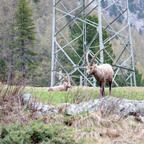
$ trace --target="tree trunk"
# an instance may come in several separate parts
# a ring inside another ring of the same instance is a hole
[[[21,41],[22,50],[22,54],[21,58],[22,62],[22,71],[23,79],[25,76],[24,77],[25,72],[25,67],[24,60],[25,62],[24,51],[24,40]]]

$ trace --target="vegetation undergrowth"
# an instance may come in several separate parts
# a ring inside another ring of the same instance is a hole
[[[18,143],[27,144],[63,144],[99,144],[106,143],[104,144],[113,143],[111,144],[118,143],[128,143],[133,144],[137,143],[142,144],[144,140],[144,125],[141,123],[131,119],[128,117],[120,117],[117,115],[107,113],[105,116],[102,112],[103,111],[99,110],[96,112],[90,113],[86,113],[70,116],[59,114],[53,115],[49,115],[37,116],[37,118],[40,117],[40,119],[38,120],[32,120],[26,124],[14,123],[7,125],[2,125],[2,127],[0,133],[1,136],[0,141],[1,144],[9,144],[13,143],[20,144]]]
[[[76,141],[74,139],[74,131],[72,128],[65,126],[64,125],[60,123],[48,124],[44,124],[42,121],[38,120],[36,121],[32,121],[27,124],[29,125],[16,124],[12,124],[8,126],[4,125],[1,130],[1,135],[2,139],[0,139],[0,143],[3,144],[24,144],[40,144],[38,143],[47,144],[69,144],[76,143]]]
[[[22,104],[21,100],[21,96],[25,87],[25,81],[23,81],[22,76],[14,77],[12,81],[10,81],[6,86],[3,82],[0,86],[0,122],[10,123],[8,122],[12,121],[10,122],[16,122],[20,120],[21,119],[26,119],[23,116],[25,108]]]

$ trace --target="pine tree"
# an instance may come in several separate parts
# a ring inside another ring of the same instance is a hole
[[[4,77],[6,74],[5,70],[7,66],[7,64],[5,58],[4,58],[2,53],[4,49],[3,46],[4,42],[3,37],[3,32],[4,26],[1,22],[0,24],[0,81],[4,81],[5,79],[5,77]]]
[[[8,42],[9,54],[9,66],[8,77],[7,81],[8,83],[12,80],[13,74],[13,70],[12,70],[14,67],[14,50],[17,45],[16,44],[14,40],[15,35],[14,26],[12,23],[11,26],[9,27],[11,27],[9,35],[10,37],[10,41]]]
[[[11,33],[13,34],[13,41],[11,41],[10,46],[11,51],[13,54],[11,55],[15,54],[17,58],[17,62],[15,64],[15,68],[17,65],[17,69],[19,69],[22,73],[24,78],[27,72],[28,73],[35,67],[35,63],[33,62],[32,57],[37,55],[33,50],[32,48],[34,47],[35,35],[36,34],[35,30],[34,21],[32,18],[32,10],[27,0],[18,0],[18,2],[17,7],[15,11],[14,22],[12,25]]]
[[[142,74],[137,70],[139,69],[135,68],[136,81],[136,85],[139,86],[144,86],[144,79],[142,79]]]

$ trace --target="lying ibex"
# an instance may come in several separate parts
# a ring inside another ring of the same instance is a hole
[[[63,75],[61,74],[57,74],[60,75],[65,79],[65,81],[62,85],[58,86],[50,87],[46,90],[49,91],[67,91],[69,87],[70,89],[71,86],[70,81],[70,77],[68,73],[67,75],[68,79]]]
[[[95,65],[93,64],[95,59],[96,59],[97,55],[104,49],[102,49],[98,51],[93,57],[90,63],[89,63],[88,59],[88,55],[90,51],[87,52],[86,55],[87,72],[87,74],[88,76],[93,75],[97,81],[100,87],[100,96],[98,97],[102,98],[100,97],[105,96],[104,88],[106,83],[109,82],[109,95],[111,95],[111,89],[113,78],[113,72],[112,68],[110,64],[103,64],[99,66],[100,65],[95,64]]]

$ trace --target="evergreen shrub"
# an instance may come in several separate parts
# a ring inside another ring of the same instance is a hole
[[[35,121],[31,121],[28,125],[14,124],[9,125],[11,126],[3,125],[1,129],[1,133],[0,144],[40,144],[38,143],[45,144],[43,143],[50,144],[72,144],[76,143],[74,139],[74,134],[73,130],[69,127],[63,125],[59,123],[51,124],[45,124],[43,123],[39,120]]]

